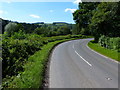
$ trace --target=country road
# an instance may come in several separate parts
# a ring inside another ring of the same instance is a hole
[[[118,63],[110,59],[96,53],[89,48],[88,49],[87,44],[91,39],[80,39],[78,40],[74,40],[62,43],[63,44],[60,44],[53,50],[50,63],[49,78],[49,88],[118,88]]]

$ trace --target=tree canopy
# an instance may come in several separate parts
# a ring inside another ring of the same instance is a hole
[[[98,41],[98,38],[102,35],[108,36],[111,37],[119,37],[120,35],[120,2],[103,2],[99,3],[93,2],[82,2],[84,3],[79,3],[79,9],[74,12],[73,14],[73,18],[75,21],[78,29],[77,29],[79,33],[88,32],[88,34],[93,34],[91,35],[95,36],[95,40]]]

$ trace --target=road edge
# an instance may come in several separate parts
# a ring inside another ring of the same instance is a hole
[[[120,62],[116,61],[116,60],[106,56],[92,49],[88,46],[88,44],[90,41],[86,44],[86,46],[87,48],[97,54],[105,58],[107,58],[112,61],[119,64]]]
[[[56,43],[51,49],[48,56],[45,68],[45,71],[44,76],[45,74],[42,87],[45,88],[49,88],[49,75],[50,67],[51,57],[54,50],[58,45],[63,43],[66,42],[73,40],[78,40],[76,39],[70,39],[72,40],[67,40]]]

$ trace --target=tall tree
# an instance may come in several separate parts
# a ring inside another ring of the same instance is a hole
[[[113,37],[120,36],[120,1],[119,3],[111,2],[101,2],[103,3],[99,4],[95,11],[93,16],[91,20],[91,24],[89,25],[91,29],[91,31],[95,37],[95,40],[98,41],[98,40],[101,35],[110,36],[108,37]]]
[[[10,22],[11,23],[8,23],[5,27],[5,32],[7,32],[7,35],[10,36],[13,34],[15,33],[13,32],[18,32],[19,31],[19,27],[18,24]]]
[[[79,3],[79,9],[74,12],[73,14],[73,18],[75,21],[77,25],[77,28],[79,29],[77,29],[80,34],[82,28],[85,28],[83,29],[89,31],[87,30],[88,28],[87,27],[89,24],[93,14],[92,15],[93,9],[94,11],[99,3],[95,2],[94,3],[92,2],[82,2],[84,3]]]

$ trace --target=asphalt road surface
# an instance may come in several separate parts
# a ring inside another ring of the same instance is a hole
[[[91,39],[81,39],[77,40],[74,40],[66,42],[63,43],[57,46],[53,51],[51,58],[49,74],[49,88],[118,88],[118,63],[111,59],[103,56],[88,48],[87,44]]]

